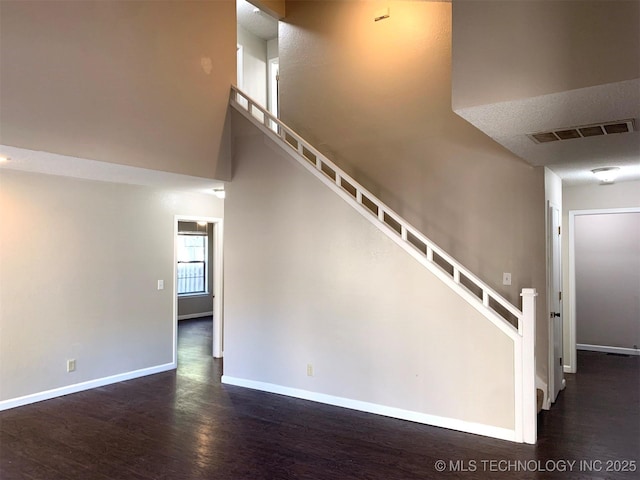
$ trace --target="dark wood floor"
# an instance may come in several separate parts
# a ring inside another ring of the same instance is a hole
[[[615,472],[640,460],[640,358],[579,352],[579,375],[568,375],[567,388],[550,411],[541,413],[537,446],[521,445],[220,384],[222,362],[211,358],[211,322],[194,320],[180,322],[178,370],[126,382],[10,410],[0,413],[0,476],[1,480],[30,479],[117,480],[140,479],[298,479],[329,480],[372,479],[397,480],[443,478],[640,478],[638,472]],[[437,460],[445,460],[445,472],[439,472]],[[560,467],[568,471],[549,472]]]

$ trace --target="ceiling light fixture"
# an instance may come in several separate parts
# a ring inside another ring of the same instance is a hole
[[[0,163],[4,163],[9,161],[11,159],[8,157],[0,155]]]
[[[226,193],[224,189],[213,189],[213,192],[215,196],[221,199],[223,199],[226,197]]]
[[[606,184],[609,183],[613,183],[617,177],[619,173],[620,169],[619,167],[603,167],[601,168],[597,168],[590,171],[602,182]]]

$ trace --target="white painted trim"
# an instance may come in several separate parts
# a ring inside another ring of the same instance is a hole
[[[570,210],[569,213],[573,213],[575,215],[591,215],[612,214],[635,213],[640,213],[640,207],[626,207],[622,208],[595,209],[575,210]]]
[[[551,263],[553,248],[553,242],[556,233],[553,224],[553,217],[552,208],[558,209],[559,221],[559,226],[562,227],[562,206],[548,200],[547,205],[547,217],[546,228],[547,240],[546,244],[547,284],[547,309],[546,316],[548,328],[548,358],[547,375],[548,377],[547,390],[544,395],[548,397],[549,404],[555,402],[556,398],[555,394],[556,390],[555,367],[556,363],[559,359],[555,359],[555,334],[554,330],[555,318],[551,317],[553,297],[552,287],[553,283],[553,266]],[[563,287],[562,275],[562,237],[560,236],[559,252],[560,270],[560,292]],[[559,311],[562,317],[564,312],[562,300],[559,303]],[[566,355],[563,351],[563,357]]]
[[[567,373],[577,373],[577,367],[576,318],[576,294],[575,261],[575,217],[582,215],[614,214],[627,213],[640,213],[640,207],[626,207],[624,208],[592,209],[578,210],[569,210],[569,223],[568,227],[569,231],[569,243],[568,247],[569,265],[569,289],[570,301],[569,324],[569,362],[564,368]]]
[[[224,226],[222,218],[214,224],[214,285],[215,283],[213,305],[214,303],[213,322],[213,328],[214,342],[212,351],[214,358],[222,358],[224,347],[223,329],[224,315],[224,299],[223,262],[224,240],[223,230]]]
[[[244,49],[242,45],[238,44],[237,43],[236,61],[237,65],[236,66],[236,84],[240,89],[244,89]]]
[[[607,346],[584,344],[577,344],[576,346],[577,350],[592,351],[598,352],[618,354],[629,355],[636,355],[640,356],[640,349],[628,348],[623,347]]]
[[[515,430],[520,436],[516,437],[516,441],[532,444],[537,443],[537,410],[536,377],[536,354],[535,349],[536,327],[536,298],[538,294],[534,288],[524,288],[521,292],[523,317],[522,325],[521,350],[522,359],[521,364],[521,370],[514,371],[514,381],[521,384],[521,394],[515,396],[516,406],[520,405],[522,421],[522,431]]]
[[[554,386],[554,360],[554,337],[553,318],[551,318],[552,291],[552,285],[553,265],[551,264],[553,244],[553,220],[552,209],[559,207],[548,199],[545,212],[546,220],[545,224],[546,236],[546,285],[547,301],[546,316],[548,328],[547,383],[548,390],[544,390],[544,400],[551,396]],[[562,222],[562,213],[560,209],[560,222]]]
[[[522,337],[514,339],[513,347],[514,355],[513,359],[514,365],[514,441],[521,443],[524,441],[525,422],[523,395],[524,395],[524,375],[521,374],[524,370],[524,343]]]
[[[183,315],[180,315],[177,317],[178,321],[209,316],[213,316],[213,311],[209,311],[209,312],[196,313]]]
[[[194,293],[178,294],[178,298],[181,299],[185,299],[202,298],[214,295],[211,292],[207,291],[208,292],[198,293]]]
[[[456,283],[450,274],[445,271],[415,248],[410,248],[397,232],[387,225],[381,222],[365,207],[334,182],[330,180],[317,168],[312,165],[281,138],[250,113],[236,100],[232,99],[230,103],[239,113],[249,120],[272,140],[274,144],[290,155],[300,165],[316,177],[356,210],[360,214],[374,225],[388,237],[440,279],[505,334],[514,340],[519,336],[518,329],[509,323],[492,309],[484,304],[464,286]],[[478,285],[484,285],[483,290],[489,293],[494,300],[502,299],[502,305],[521,321],[522,317],[522,312],[505,300],[496,292],[481,281],[451,257],[416,230],[410,229],[411,234],[422,240],[439,255],[444,257],[455,268],[459,268],[468,279],[475,280]],[[334,166],[319,152],[311,150],[319,158],[333,169],[358,190],[365,194],[371,199],[378,198],[361,188],[357,182]],[[394,213],[391,209],[385,208],[385,212],[396,219],[403,218]],[[257,104],[250,104],[248,108],[262,108]],[[306,145],[305,148],[313,148]]]
[[[173,362],[156,366],[110,376],[57,388],[2,401],[0,401],[0,411],[14,408],[79,392],[112,384],[176,369],[176,364]]]
[[[575,253],[574,249],[575,237],[574,229],[575,223],[575,211],[569,211],[568,227],[569,245],[568,244],[569,291],[569,351],[565,358],[567,368],[569,373],[577,373],[576,331],[576,318],[575,313],[576,309],[575,290]]]
[[[311,401],[394,418],[480,435],[504,440],[515,441],[515,430],[445,417],[418,412],[367,402],[324,394],[262,382],[223,375],[222,380],[223,384],[238,386]]]
[[[458,270],[470,281],[483,291],[483,306],[487,307],[484,298],[489,297],[498,303],[518,319],[522,319],[522,312],[516,307],[481,280],[394,211],[301,137],[292,129],[272,115],[257,102],[233,86],[229,104],[248,119],[284,150],[290,153],[290,157],[296,160],[319,179],[351,204],[362,214],[370,218],[373,224],[385,227],[384,231],[388,235],[395,234],[395,241],[406,250],[416,252],[416,247],[408,244],[398,232],[379,220],[382,215],[373,216],[368,208],[361,203],[364,196],[387,216],[393,219],[424,245],[427,250],[427,257],[431,256],[429,251],[435,252],[449,263],[453,267],[454,271]],[[356,191],[356,200],[339,186],[344,181],[349,182]],[[313,166],[304,154],[304,149],[316,157]],[[334,172],[336,178],[330,178],[323,171],[323,165]],[[266,125],[266,119],[276,125],[272,128]],[[297,143],[297,147],[287,140],[288,138]],[[508,320],[501,318],[504,323],[511,326]],[[500,318],[493,310],[494,316]],[[243,105],[245,99],[247,104]]]
[[[269,59],[268,60],[268,78],[267,99],[268,111],[274,115],[274,116],[279,118],[279,99],[278,82],[276,79],[279,69],[279,57],[274,57]]]

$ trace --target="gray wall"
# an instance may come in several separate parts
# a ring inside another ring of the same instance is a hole
[[[213,311],[213,302],[214,280],[213,276],[214,256],[214,224],[208,223],[208,260],[207,264],[208,290],[205,294],[185,296],[178,296],[178,304],[177,309],[178,319],[185,316],[191,318],[200,315],[211,315]],[[186,231],[198,231],[197,222],[188,222],[179,222],[179,232]]]
[[[0,58],[0,97],[2,105],[0,120],[0,143],[7,145],[202,177],[224,179],[229,177],[229,132],[225,128],[229,88],[235,81],[236,21],[235,2],[231,0],[198,2],[186,1],[4,1],[0,2],[0,24],[2,51]]]
[[[640,16],[640,2],[623,0],[556,1],[540,0],[463,0],[453,2],[453,103],[454,109],[525,98],[638,78],[640,69],[638,20]]]
[[[415,260],[336,195],[267,140],[239,114],[233,114],[235,178],[228,186],[225,210],[225,376],[256,381],[501,428],[514,428],[513,342]],[[307,376],[306,365],[314,366],[314,376]]]
[[[143,369],[169,364],[173,361],[173,333],[174,217],[178,215],[223,217],[223,202],[210,195],[178,193],[170,190],[81,180],[1,169],[0,174],[0,354],[0,401]],[[66,373],[66,359],[77,359],[77,371]],[[165,290],[157,290],[157,280],[164,280]]]
[[[575,217],[575,268],[576,286],[576,340],[578,344],[632,348],[638,348],[640,344],[640,212],[636,213],[626,213],[579,215]]]
[[[287,2],[287,18],[280,25],[281,116],[283,120],[446,251],[516,305],[520,304],[520,289],[533,286],[538,290],[537,354],[539,374],[546,376],[548,333],[546,316],[545,207],[544,170],[533,168],[498,145],[458,116],[451,110],[451,3],[390,1],[391,18],[378,22],[372,21],[379,6],[374,2],[293,2]],[[502,272],[512,272],[512,286],[502,286]]]

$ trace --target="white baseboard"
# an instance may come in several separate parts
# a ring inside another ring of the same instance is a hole
[[[197,318],[199,318],[213,315],[213,311],[209,311],[211,312],[206,312],[190,314],[182,315],[178,315],[177,318],[178,321],[183,320]]]
[[[62,396],[87,390],[107,385],[171,370],[176,368],[176,363],[165,364],[106,377],[57,388],[2,401],[0,401],[0,411],[18,407]]]
[[[628,355],[640,355],[640,349],[626,348],[621,347],[605,346],[585,344],[577,344],[576,346],[577,350],[581,350],[601,352]]]
[[[331,405],[415,422],[433,426],[455,430],[510,441],[515,441],[515,430],[498,427],[417,412],[361,401],[293,388],[262,382],[222,375],[222,384],[238,386]]]

